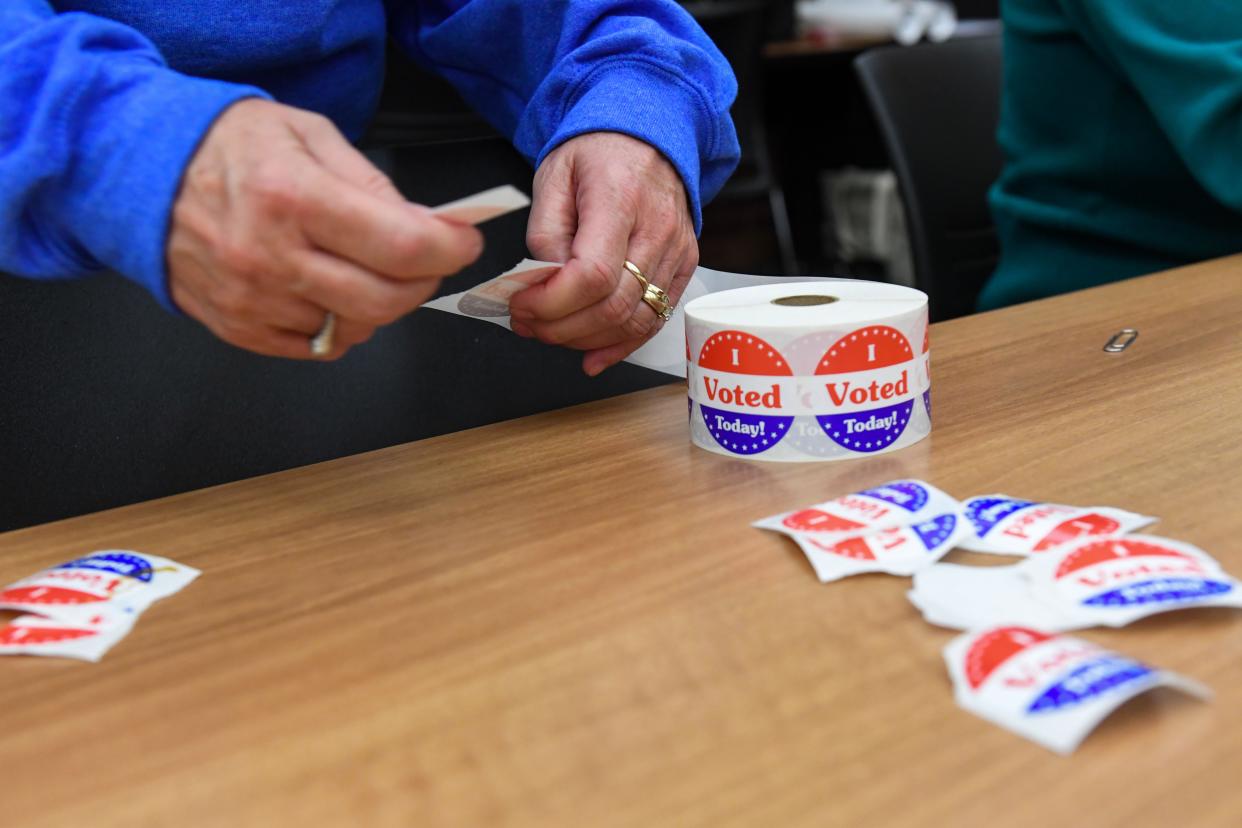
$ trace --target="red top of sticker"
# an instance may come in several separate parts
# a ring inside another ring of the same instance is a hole
[[[799,531],[836,532],[864,527],[865,524],[857,522],[828,513],[818,509],[811,508],[792,513],[784,518],[782,522],[784,526]]]
[[[0,628],[0,645],[35,645],[84,638],[99,634],[95,630],[76,628],[34,627],[10,624]]]
[[[901,332],[889,326],[876,325],[860,329],[841,337],[823,356],[817,365],[815,373],[819,375],[829,374],[850,373],[893,366],[911,360],[913,356],[909,343]]]
[[[1034,552],[1040,552],[1061,544],[1080,536],[1113,534],[1120,529],[1120,524],[1115,520],[1104,515],[1092,512],[1074,518],[1063,522],[1050,531],[1034,548]]]
[[[1125,539],[1109,539],[1083,545],[1061,561],[1055,574],[1057,579],[1092,565],[1106,561],[1132,557],[1172,557],[1190,559],[1187,555],[1171,548],[1147,542]]]
[[[770,376],[791,376],[792,372],[784,357],[773,347],[763,339],[741,331],[731,330],[717,332],[708,339],[702,347],[698,361],[700,367],[718,371],[743,374]]]
[[[812,541],[817,547],[829,553],[844,557],[861,560],[875,560],[875,556],[865,539],[860,536],[842,541],[831,546]]]
[[[26,586],[10,588],[0,593],[0,602],[27,605],[53,605],[82,604],[103,601],[107,598],[90,593],[61,587],[49,586]]]
[[[964,666],[966,678],[972,689],[977,689],[1000,665],[1019,652],[1054,637],[1028,628],[1014,626],[997,628],[982,635],[974,641],[967,653]]]

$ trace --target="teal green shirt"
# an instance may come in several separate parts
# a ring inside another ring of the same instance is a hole
[[[998,268],[980,296],[979,307],[988,309],[1105,283],[1242,250],[1242,0],[1004,0],[1004,96],[998,136],[1006,161],[1002,175],[989,195],[1002,250]]]

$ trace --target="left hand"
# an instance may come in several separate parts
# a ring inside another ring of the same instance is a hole
[[[535,258],[566,263],[553,277],[514,296],[510,304],[512,328],[521,335],[586,351],[582,369],[592,377],[628,356],[659,330],[663,322],[642,299],[643,291],[636,277],[622,266],[626,259],[634,263],[651,283],[664,289],[676,304],[698,263],[698,249],[684,184],[674,168],[656,148],[621,133],[601,132],[581,135],[562,144],[545,158],[534,178],[533,205],[527,232],[527,244]]]

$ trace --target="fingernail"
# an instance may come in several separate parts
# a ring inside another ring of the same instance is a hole
[[[596,377],[607,367],[598,363],[592,363],[584,365],[584,373],[590,377]]]
[[[533,337],[533,331],[527,326],[519,322],[511,320],[511,329],[520,336],[527,338]]]

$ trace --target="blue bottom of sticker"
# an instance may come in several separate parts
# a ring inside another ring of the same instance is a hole
[[[144,582],[149,582],[152,578],[152,572],[151,563],[142,557],[124,553],[117,552],[113,553],[96,553],[61,564],[58,568],[66,568],[89,569],[119,574]]]
[[[914,400],[865,411],[817,416],[817,420],[828,437],[838,444],[855,452],[875,452],[885,449],[901,436],[909,421],[913,408]]]
[[[1145,677],[1152,673],[1152,669],[1138,662],[1118,657],[1104,657],[1092,661],[1077,668],[1042,693],[1028,708],[1027,713],[1049,712],[1073,706],[1110,691],[1120,686]]]
[[[718,444],[729,452],[741,455],[752,455],[762,453],[777,444],[787,433],[794,418],[789,416],[756,415],[711,408],[700,403],[700,411],[705,425]]]
[[[1086,605],[1108,607],[1189,601],[1230,592],[1234,588],[1229,583],[1200,578],[1161,578],[1133,584],[1093,596],[1083,601]]]
[[[956,515],[946,514],[920,524],[916,524],[911,527],[929,552],[934,551],[949,539],[956,527],[957,521]]]

